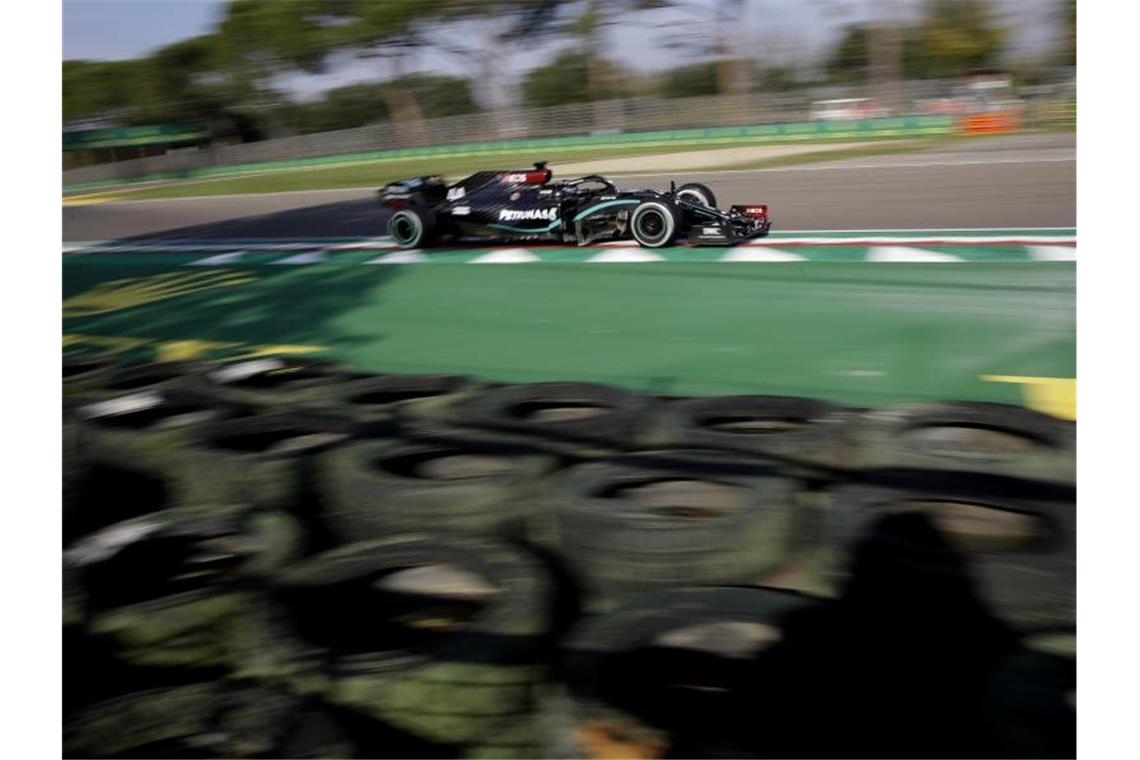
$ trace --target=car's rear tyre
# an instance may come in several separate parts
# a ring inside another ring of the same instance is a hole
[[[699,183],[687,183],[678,188],[676,192],[676,198],[683,198],[700,203],[711,208],[716,208],[717,204],[717,200],[711,189],[704,185]]]
[[[429,244],[434,238],[436,231],[436,221],[434,215],[430,210],[418,205],[396,211],[389,220],[388,231],[394,242],[400,247],[406,249],[417,248]]]
[[[670,203],[652,199],[639,204],[634,210],[630,219],[630,230],[633,237],[642,247],[655,248],[666,246],[675,239],[679,225],[677,209]]]

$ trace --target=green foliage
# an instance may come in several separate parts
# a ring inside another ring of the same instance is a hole
[[[921,79],[958,77],[978,69],[997,66],[1006,36],[1006,30],[998,26],[992,15],[990,6],[980,0],[928,0],[922,17],[917,23],[901,29],[904,76]],[[867,75],[873,36],[870,25],[858,24],[847,28],[827,63],[827,70],[832,81],[844,83],[863,81]]]
[[[718,91],[718,83],[719,63],[714,61],[674,69],[669,71],[665,80],[662,93],[665,97],[676,98],[715,95]]]
[[[523,80],[522,91],[525,105],[532,107],[543,107],[613,98],[621,96],[620,72],[612,62],[604,59],[594,59],[593,64],[605,75],[599,78],[599,85],[592,90],[590,86],[590,60],[585,53],[571,50],[562,53],[549,64],[532,69]]]
[[[300,133],[309,133],[352,128],[392,119],[387,103],[379,91],[380,84],[359,83],[328,90],[322,99],[311,103],[292,103],[282,107],[278,118]],[[478,109],[472,97],[469,80],[453,77],[416,74],[386,84],[408,88],[417,96],[426,118],[437,118],[474,112]]]

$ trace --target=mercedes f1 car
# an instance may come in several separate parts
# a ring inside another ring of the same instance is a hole
[[[589,244],[597,241],[632,240],[645,247],[658,248],[684,240],[693,245],[734,245],[766,234],[771,226],[766,205],[734,205],[726,211],[718,209],[713,191],[696,182],[661,191],[647,189],[621,190],[603,176],[591,175],[569,180],[552,181],[552,171],[539,161],[533,169],[477,172],[449,186],[440,176],[423,176],[391,183],[378,190],[380,204],[392,210],[387,227],[394,242],[402,248],[420,248],[447,241],[526,241]]]

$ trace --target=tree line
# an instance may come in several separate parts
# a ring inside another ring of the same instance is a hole
[[[824,64],[814,73],[792,65],[759,64],[766,42],[740,40],[738,20],[746,0],[289,0],[232,0],[213,32],[165,46],[142,58],[120,61],[64,61],[63,66],[63,122],[110,115],[125,125],[192,121],[242,140],[335,130],[388,120],[412,135],[424,119],[479,111],[478,87],[489,110],[506,112],[517,99],[507,76],[517,56],[540,45],[562,42],[563,48],[550,62],[526,72],[517,93],[527,106],[546,106],[641,95],[674,97],[766,91],[785,92],[810,84],[870,82],[887,41],[896,43],[898,75],[909,78],[946,78],[998,64],[1007,33],[984,0],[928,0],[918,20],[899,25],[885,20],[848,26]],[[650,76],[625,70],[605,49],[604,34],[616,22],[646,29],[647,12],[667,7],[693,20],[676,34],[661,34],[680,61],[692,55],[710,59]],[[319,99],[303,101],[290,94],[286,83],[290,75],[323,73],[354,58],[375,67],[375,81],[329,89]],[[417,74],[417,64],[428,50],[451,57],[468,76]],[[846,0],[818,0],[832,7]],[[763,1],[751,6],[762,16]]]

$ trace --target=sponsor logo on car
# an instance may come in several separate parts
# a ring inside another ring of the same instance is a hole
[[[464,216],[469,215],[471,210],[469,206],[455,206],[451,211],[452,215],[457,216]]]
[[[527,173],[509,173],[502,176],[502,181],[505,183],[527,183]]]
[[[550,208],[546,209],[534,209],[520,210],[504,209],[500,211],[499,220],[504,221],[533,220],[548,220],[552,221],[557,219],[557,208]]]
[[[465,188],[461,186],[459,187],[455,187],[448,190],[446,198],[449,201],[457,200],[461,198],[465,197]]]

